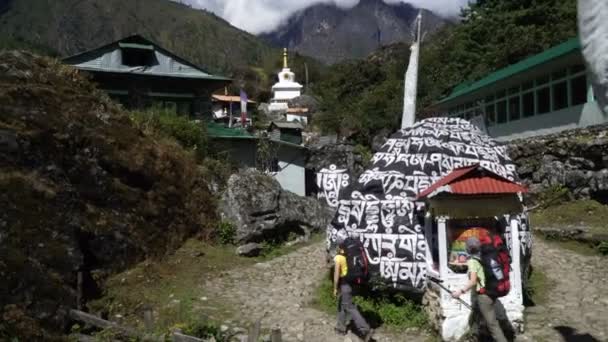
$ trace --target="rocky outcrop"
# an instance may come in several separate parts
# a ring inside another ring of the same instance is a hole
[[[571,130],[556,134],[533,138],[519,140],[509,143],[509,154],[517,165],[519,174],[523,182],[529,186],[532,200],[538,199],[548,192],[563,192],[573,199],[593,199],[603,203],[608,203],[608,126],[596,126],[582,129]]]
[[[248,243],[244,245],[240,246],[236,249],[236,255],[250,257],[258,256],[262,250],[262,245],[257,243]]]
[[[318,100],[313,97],[309,95],[302,95],[288,101],[289,108],[308,108],[310,116],[318,111],[320,105]]]
[[[409,4],[394,2],[389,3],[379,0],[361,0],[353,3],[357,5],[351,8],[345,9],[333,3],[329,4],[318,4],[294,14],[273,32],[262,34],[261,37],[277,47],[287,47],[305,55],[310,56],[325,63],[331,64],[350,59],[364,58],[381,46],[406,41],[411,42],[412,24],[420,10]],[[431,34],[446,24],[446,20],[424,9],[423,31]]]
[[[339,143],[320,146],[311,146],[309,157],[307,161],[306,168],[318,172],[323,169],[328,168],[332,165],[336,165],[337,169],[342,169],[346,170],[351,179],[357,179],[360,174],[364,172],[366,160],[364,156],[356,149],[355,145],[344,143]]]
[[[210,226],[215,219],[215,210],[211,194],[192,157],[178,145],[144,134],[134,127],[129,117],[75,70],[57,61],[17,52],[0,52],[0,215],[0,341],[17,337],[24,341],[46,340],[70,327],[66,312],[77,305],[77,272],[83,272],[84,300],[97,296],[105,277],[148,257],[161,256],[179,247],[186,238]]]
[[[325,229],[329,219],[333,213],[322,206],[320,202],[313,198],[300,197],[288,191],[284,191],[276,180],[253,169],[248,169],[231,176],[226,189],[222,196],[218,209],[221,216],[234,224],[237,228],[236,239],[237,243],[257,242],[285,237],[291,232],[308,235],[311,231],[321,231]]]

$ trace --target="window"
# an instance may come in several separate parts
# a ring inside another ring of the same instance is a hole
[[[580,64],[578,65],[572,66],[570,69],[570,74],[573,75],[580,72],[584,72],[586,69],[584,64]]]
[[[496,122],[495,111],[495,105],[493,104],[485,107],[486,116],[487,120],[489,126],[493,126]]]
[[[134,67],[141,66],[150,66],[155,65],[155,58],[154,51],[141,49],[129,48],[121,48],[122,54],[122,64],[128,66]]]
[[[544,84],[549,83],[550,77],[548,76],[544,76],[536,79],[536,85],[539,86]]]
[[[496,107],[497,120],[495,121],[499,124],[508,122],[507,121],[507,104],[505,100],[504,100],[497,102]]]
[[[534,81],[530,81],[525,83],[522,85],[522,90],[528,90],[533,88],[534,86]]]
[[[269,168],[269,172],[273,173],[277,173],[281,171],[280,168],[279,164],[279,160],[277,158],[273,158],[270,163]]]
[[[163,104],[164,109],[169,112],[175,114],[177,114],[177,103],[172,101],[164,101]]]
[[[542,114],[547,113],[551,110],[550,89],[549,86],[541,89],[537,90],[537,102],[538,114]]]
[[[515,96],[517,97],[511,97],[509,100],[509,121],[513,121],[521,119],[520,118],[520,100],[519,96]]]
[[[567,82],[563,81],[555,84],[553,84],[553,109],[554,111],[562,109],[568,107],[568,89]]]
[[[505,97],[506,93],[506,92],[507,91],[503,90],[496,93],[496,98],[497,100],[501,98]]]
[[[570,93],[571,99],[571,105],[573,106],[583,104],[587,102],[587,84],[586,75],[581,75],[581,76],[574,78],[570,80],[571,94]]]
[[[534,115],[535,113],[534,96],[534,92],[529,92],[522,95],[523,113],[523,117],[530,117]]]
[[[552,80],[555,81],[560,80],[567,77],[567,70],[565,69],[563,70],[557,71],[553,73],[552,74]]]
[[[517,87],[513,87],[509,89],[508,93],[509,95],[518,94],[520,90],[519,86],[515,86]]]

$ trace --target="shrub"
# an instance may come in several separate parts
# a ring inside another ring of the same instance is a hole
[[[187,117],[178,115],[165,109],[153,107],[145,111],[135,111],[130,113],[130,117],[137,127],[148,134],[156,134],[176,140],[181,145],[186,148],[195,150],[198,157],[201,158],[206,155],[208,142],[206,131],[204,125],[194,122]]]
[[[372,162],[373,154],[370,148],[360,144],[357,144],[355,147],[354,152],[361,155],[362,161],[363,166],[367,168],[367,167],[371,166]]]
[[[231,222],[222,220],[218,225],[217,230],[217,235],[220,243],[223,244],[233,244],[236,234],[236,228]]]
[[[358,306],[361,312],[370,323],[384,324],[390,327],[401,328],[417,327],[418,328],[425,328],[428,322],[428,318],[421,305],[399,293],[393,294],[384,292],[370,292],[354,297],[354,301]],[[334,314],[337,309],[337,300],[333,295],[333,285],[331,280],[327,276],[318,288],[314,304],[324,311]]]
[[[604,255],[608,255],[608,241],[601,241],[597,247],[597,251],[598,250],[600,254]]]

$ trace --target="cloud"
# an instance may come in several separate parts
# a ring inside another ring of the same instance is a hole
[[[393,3],[404,2],[409,3],[415,6],[415,7],[427,9],[432,11],[436,14],[445,17],[454,17],[459,15],[461,8],[466,7],[471,0],[383,0],[388,3]]]
[[[275,29],[293,14],[298,11],[319,3],[334,4],[343,8],[350,8],[356,5],[360,0],[174,0],[188,4],[196,8],[203,8],[213,12],[228,21],[233,25],[251,33],[256,34],[271,31]],[[454,16],[458,15],[461,7],[466,5],[469,0],[383,0],[388,3],[407,2],[416,6],[431,10],[440,15],[445,16]]]

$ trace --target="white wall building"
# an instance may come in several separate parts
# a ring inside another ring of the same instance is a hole
[[[470,120],[475,117],[482,117],[489,135],[502,141],[555,133],[563,130],[577,128],[608,122],[608,117],[602,113],[595,99],[581,52],[579,39],[573,38],[561,44],[502,69],[498,70],[475,82],[464,83],[454,88],[453,93],[437,104],[440,110],[450,115]]]

